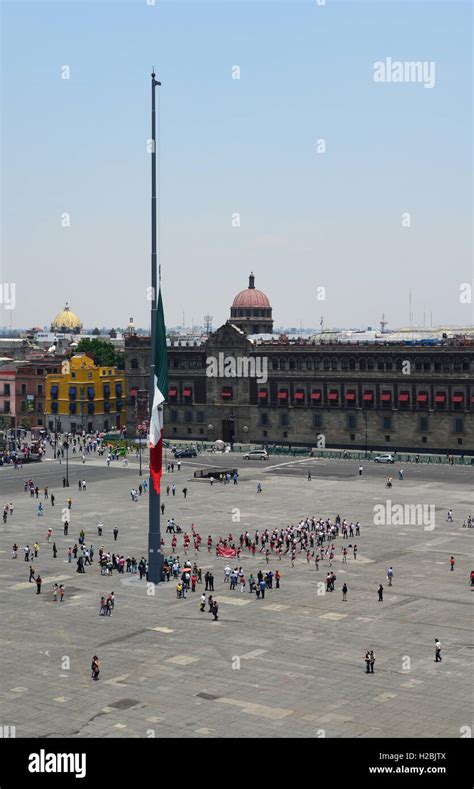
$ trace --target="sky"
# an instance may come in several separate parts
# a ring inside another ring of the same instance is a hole
[[[47,325],[67,301],[86,326],[125,326],[132,315],[137,326],[149,326],[150,242],[150,73],[154,65],[159,79],[159,253],[167,325],[202,324],[204,314],[212,314],[214,328],[226,321],[235,293],[247,287],[250,270],[271,302],[276,326],[368,327],[377,325],[384,312],[389,329],[408,325],[410,289],[414,325],[472,324],[473,310],[466,285],[472,284],[472,11],[470,2],[353,2],[298,0],[287,2],[182,2],[178,0],[66,0],[2,2],[2,237],[0,279],[0,325],[16,327]],[[374,65],[388,60],[421,61],[436,79],[420,81],[374,81]],[[15,309],[5,309],[10,285],[15,284]]]

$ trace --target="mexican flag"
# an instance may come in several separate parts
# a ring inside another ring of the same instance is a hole
[[[159,494],[162,471],[162,444],[163,422],[163,406],[168,394],[168,366],[165,325],[161,289],[158,295],[158,300],[155,325],[155,347],[154,370],[154,392],[150,424],[150,473],[155,491]]]

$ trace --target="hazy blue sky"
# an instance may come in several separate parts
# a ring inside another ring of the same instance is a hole
[[[250,269],[272,302],[276,325],[318,325],[323,314],[325,326],[376,324],[384,311],[391,327],[408,323],[408,290],[412,287],[415,322],[433,319],[433,323],[472,323],[472,305],[460,303],[459,286],[472,280],[472,65],[472,23],[470,2],[327,2],[320,7],[315,0],[283,2],[196,2],[132,0],[28,2],[3,2],[3,163],[2,282],[16,283],[16,309],[11,312],[12,326],[47,324],[67,299],[86,325],[125,325],[132,315],[138,325],[148,326],[150,158],[145,145],[150,133],[149,75],[153,64],[163,84],[160,97],[160,253],[167,324],[201,322],[205,312],[214,315],[214,327],[225,321],[234,294],[246,286]],[[375,83],[373,63],[386,60],[435,62],[436,84],[430,89],[419,83]],[[9,324],[10,313],[0,307],[0,324]],[[411,227],[402,227],[402,212],[410,212]],[[61,214],[70,213],[70,228],[61,227]],[[241,214],[241,228],[231,227],[234,212]],[[326,301],[317,300],[317,287],[326,288]],[[317,139],[325,140],[326,153],[317,153]],[[70,80],[61,79],[62,66],[70,67]],[[232,66],[240,66],[241,79],[232,79]]]

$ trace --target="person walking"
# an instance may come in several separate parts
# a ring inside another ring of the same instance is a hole
[[[435,638],[435,662],[440,662],[442,661],[441,652],[441,644],[438,638]]]
[[[394,575],[392,566],[390,566],[387,571],[387,575],[388,583],[389,586],[392,586],[392,582],[393,578]]]
[[[311,471],[308,471],[307,480],[307,481],[311,481],[312,480]]]
[[[447,522],[453,522],[453,513],[452,509],[449,509],[447,515],[446,523]]]
[[[37,579],[36,577],[37,593],[38,595],[41,594],[42,579],[40,575],[38,573]]]
[[[214,622],[218,620],[218,604],[216,600],[213,600],[211,611],[212,614],[214,618]]]
[[[57,558],[57,547],[55,542],[53,542],[52,551],[53,549],[53,558]]]
[[[362,464],[361,466],[360,464],[358,471],[359,476],[362,476],[363,470]]]
[[[383,593],[384,589],[382,585],[382,584],[379,585],[378,594],[378,601],[383,601]]]
[[[115,526],[113,530],[114,540],[115,541],[117,541],[117,537],[118,537],[119,530],[117,526]]]
[[[371,650],[369,654],[370,654],[370,673],[374,673],[375,656],[373,650]]]
[[[453,571],[454,571],[455,561],[454,557],[452,556],[451,555],[450,562],[450,570]]]
[[[63,584],[62,583],[59,587],[60,602],[62,603],[64,599],[65,592],[65,588]]]
[[[400,469],[398,473],[399,479],[401,481],[403,481],[404,477],[404,474],[403,469]]]
[[[99,679],[100,669],[100,663],[99,659],[97,655],[94,655],[92,659],[91,668],[91,678],[96,681]]]
[[[201,594],[200,603],[200,611],[203,612],[205,611],[206,600],[206,596],[204,592]]]
[[[258,482],[257,485],[257,493],[261,493],[262,491],[262,486],[260,482]]]
[[[34,568],[30,565],[29,570],[29,582],[31,582],[35,581],[35,572]]]
[[[342,589],[343,596],[342,599],[343,601],[347,601],[347,594],[348,588],[346,583],[344,583]]]
[[[366,672],[364,672],[368,674],[371,673],[370,668],[370,666],[371,654],[369,650],[367,650],[364,660],[365,660],[366,668]]]
[[[209,580],[209,591],[214,591],[214,577],[212,573],[213,572],[210,572],[208,582]]]
[[[171,489],[172,491],[172,496],[175,496],[176,494],[176,486],[177,485],[173,484]]]

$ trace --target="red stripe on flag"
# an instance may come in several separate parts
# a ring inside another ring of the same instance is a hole
[[[153,485],[156,493],[160,494],[160,488],[162,473],[162,448],[163,444],[161,435],[158,444],[154,447],[150,447],[150,473],[153,481]]]

